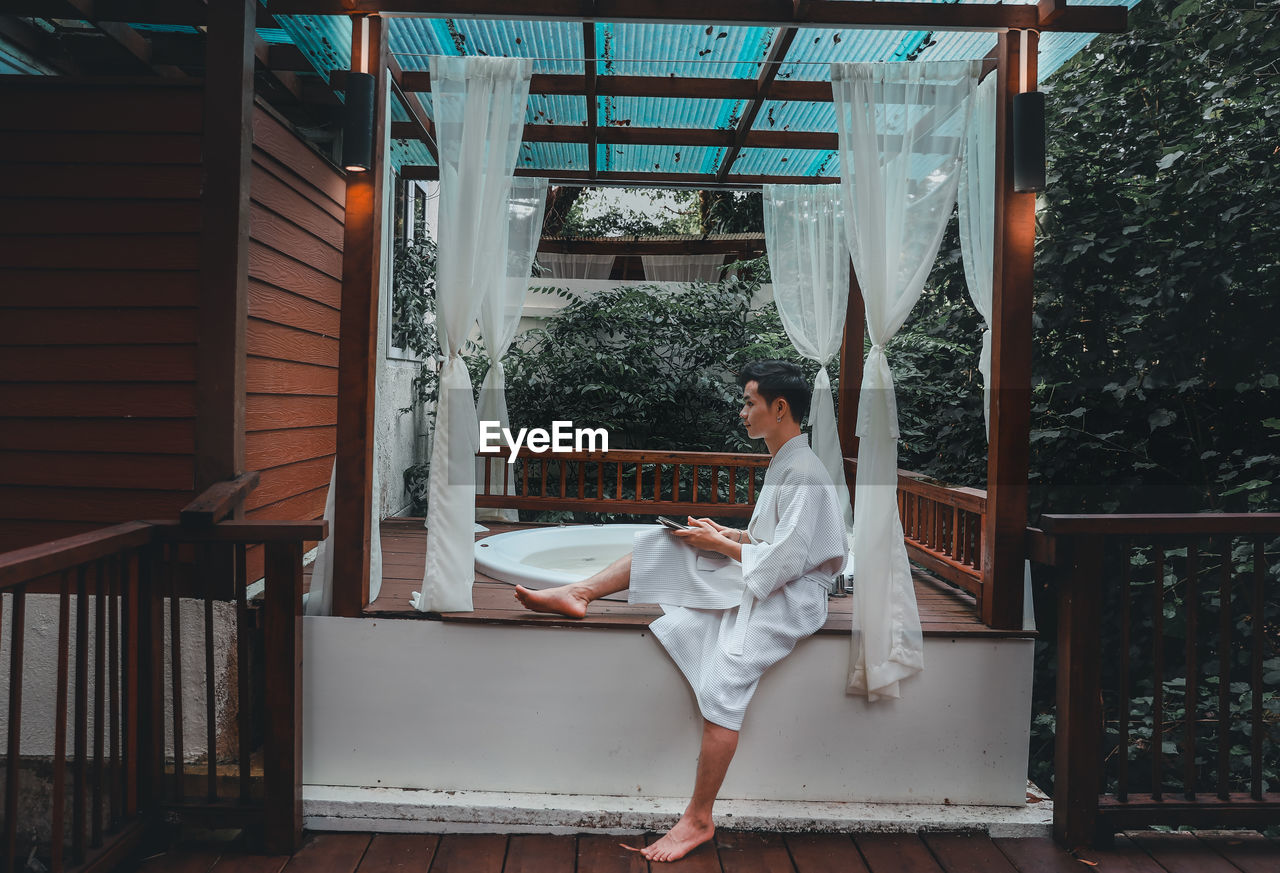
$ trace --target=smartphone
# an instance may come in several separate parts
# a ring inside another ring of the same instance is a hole
[[[678,522],[670,518],[663,516],[659,516],[657,519],[658,522],[668,528],[674,530],[686,530],[691,529],[689,525]]]

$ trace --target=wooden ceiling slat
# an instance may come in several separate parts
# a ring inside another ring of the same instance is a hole
[[[797,33],[797,28],[785,28],[780,31],[756,80],[755,95],[749,102],[739,120],[731,143],[720,165],[717,175],[717,182],[724,181],[745,144],[759,111],[787,53]],[[808,4],[803,0],[796,0],[795,10],[797,14],[803,12]]]
[[[844,28],[874,27],[926,30],[983,30],[1028,29],[1099,33],[1124,31],[1128,10],[1122,6],[1067,7],[1043,21],[1037,4],[918,3],[895,0],[852,2],[848,0],[812,0],[806,4],[783,0],[599,0],[585,7],[581,0],[268,0],[271,13],[299,14],[404,13],[434,17],[537,19],[576,21],[634,22]]]

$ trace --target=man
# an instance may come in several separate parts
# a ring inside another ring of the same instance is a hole
[[[762,674],[826,621],[829,584],[846,563],[847,549],[841,511],[831,479],[799,429],[810,403],[810,390],[799,367],[782,361],[759,361],[745,367],[737,380],[743,391],[742,420],[750,437],[764,440],[772,457],[747,530],[730,529],[707,519],[689,519],[690,529],[670,531],[660,527],[636,535],[634,551],[583,582],[538,591],[516,586],[516,598],[528,609],[582,618],[592,600],[629,588],[628,602],[659,603],[665,613],[649,626],[689,681],[705,722],[692,799],[676,826],[654,844],[639,851],[652,861],[675,861],[714,836],[712,806],[736,749],[743,716]]]

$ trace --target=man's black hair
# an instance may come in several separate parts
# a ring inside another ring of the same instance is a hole
[[[770,405],[779,397],[786,400],[792,416],[799,425],[808,414],[811,400],[811,389],[800,367],[792,363],[779,360],[760,360],[746,365],[737,376],[738,386],[744,387],[753,380],[757,383],[757,393]]]

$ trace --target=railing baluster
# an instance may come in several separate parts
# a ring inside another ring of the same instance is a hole
[[[68,688],[69,681],[68,648],[70,644],[70,571],[64,571],[61,575],[59,594],[59,612],[54,719],[55,738],[54,744],[51,830],[51,873],[63,873],[64,865],[67,716]]]
[[[217,733],[214,670],[214,630],[213,599],[210,591],[206,590],[203,597],[204,615],[204,649],[206,704],[207,799],[211,802],[217,802]],[[220,561],[213,566],[224,566]]]
[[[84,861],[86,849],[86,800],[88,709],[88,619],[87,566],[81,565],[77,572],[75,725],[74,730],[73,809],[73,859],[77,864]]]
[[[539,497],[548,497],[547,490],[548,462],[544,457],[538,460],[540,476],[540,486]]]
[[[1198,680],[1197,637],[1199,550],[1198,541],[1193,537],[1188,546],[1186,595],[1186,668],[1184,718],[1185,730],[1183,755],[1184,773],[1184,798],[1194,801],[1196,792],[1195,748],[1196,744],[1196,719],[1198,708]]]
[[[672,502],[679,502],[680,486],[680,464],[676,463],[673,467],[672,481],[673,485],[672,490]]]
[[[1231,605],[1232,537],[1223,536],[1222,561],[1219,600],[1219,638],[1218,642],[1219,666],[1218,773],[1218,796],[1223,800],[1228,800],[1229,794],[1230,726],[1231,722],[1230,699],[1230,680],[1233,655],[1231,644]]]
[[[692,465],[692,495],[691,502],[695,504],[699,502],[698,498],[699,486],[699,467],[696,465]]]
[[[94,605],[95,613],[94,677],[93,781],[91,819],[91,845],[96,848],[102,845],[103,837],[104,744],[105,698],[105,644],[106,628],[105,591],[107,583],[108,563],[100,559],[96,564]]]
[[[587,475],[587,466],[588,462],[584,460],[579,460],[577,467],[577,496],[579,500],[584,499],[585,495],[585,487]]]
[[[1163,544],[1158,539],[1154,546],[1155,552],[1152,623],[1153,655],[1153,693],[1152,714],[1153,720],[1151,749],[1152,753],[1152,799],[1162,800],[1163,713],[1164,650],[1163,637],[1164,568],[1165,552]]]
[[[654,467],[653,495],[653,499],[656,503],[661,501],[661,482],[662,464],[659,462],[655,462]]]
[[[604,492],[603,483],[605,462],[602,459],[596,463],[597,476],[596,479],[596,497],[599,501],[604,499]]]
[[[122,806],[120,752],[121,707],[120,702],[120,642],[119,637],[120,629],[119,599],[124,575],[127,571],[128,553],[115,555],[110,586],[108,590],[108,663],[110,712],[108,720],[109,741],[109,825],[113,832],[120,827]]]
[[[560,498],[565,498],[567,485],[567,471],[566,462],[562,459],[557,459],[557,469],[560,481],[559,494]]]
[[[623,465],[621,461],[614,463],[615,469],[616,483],[614,496],[616,500],[622,500]]]
[[[184,723],[182,693],[181,623],[178,570],[179,566],[179,546],[175,543],[170,548],[169,580],[170,584],[170,653],[174,764],[173,773],[174,796],[179,802],[185,797],[184,774]]]
[[[960,551],[962,523],[961,524],[962,514],[958,506],[951,506],[952,513],[951,518],[951,535],[950,554],[957,562],[961,561]]]
[[[1262,703],[1265,620],[1264,581],[1266,567],[1265,560],[1264,539],[1260,536],[1254,539],[1251,639],[1251,666],[1252,670],[1251,683],[1251,778],[1250,795],[1255,800],[1262,800],[1262,780],[1263,772],[1262,745],[1265,734]]]
[[[748,479],[749,487],[749,502],[754,503],[756,500],[756,475],[759,468],[757,467],[750,467]]]
[[[638,503],[643,497],[642,479],[643,463],[637,459],[635,466],[635,499]]]
[[[736,481],[739,467],[735,466],[729,466],[729,489],[728,500],[731,504],[736,503]]]
[[[483,485],[483,495],[488,497],[491,493],[491,482],[492,466],[490,460],[487,459],[482,462],[484,476]]]
[[[1129,657],[1131,617],[1131,601],[1130,542],[1125,538],[1121,543],[1122,572],[1121,587],[1121,649],[1119,663],[1119,744],[1117,789],[1116,796],[1119,801],[1128,801],[1128,769],[1129,727],[1131,706],[1129,681],[1130,671]]]
[[[526,497],[530,496],[528,483],[530,462],[528,458],[520,460],[521,470],[521,494]]]
[[[237,658],[237,687],[238,705],[237,718],[240,803],[247,804],[250,800],[250,741],[252,728],[249,665],[248,614],[247,599],[247,548],[242,542],[234,545],[233,580],[236,608]]]
[[[21,763],[20,746],[22,718],[22,699],[25,616],[25,597],[26,585],[22,584],[13,588],[11,593],[9,698],[8,710],[7,760],[5,794],[5,815],[3,849],[3,870],[7,873],[13,870],[17,848],[17,826]]]

